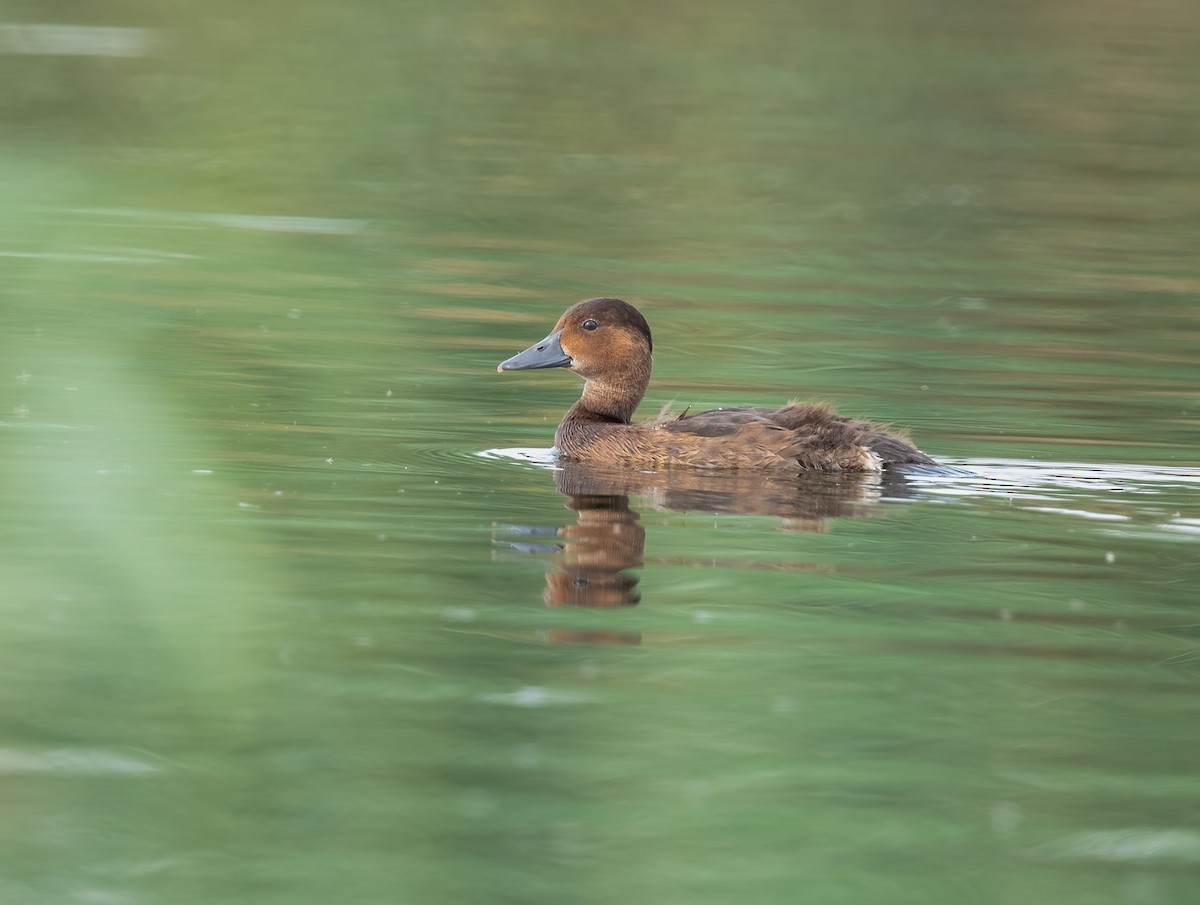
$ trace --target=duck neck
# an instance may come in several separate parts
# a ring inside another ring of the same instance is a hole
[[[568,412],[564,420],[599,421],[629,424],[638,405],[644,395],[649,382],[650,369],[640,369],[622,374],[620,381],[586,380],[581,398]]]

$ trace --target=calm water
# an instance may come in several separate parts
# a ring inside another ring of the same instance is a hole
[[[0,25],[0,532],[4,590],[0,598],[0,903],[881,903],[1195,903],[1200,887],[1200,615],[1200,267],[1200,8],[1193,3],[686,3],[498,4],[468,0],[435,4],[10,4]],[[553,467],[544,450],[579,385],[564,372],[496,375],[495,363],[545,335],[565,304],[602,293],[639,303],[656,331],[656,377],[642,411],[814,398],[908,427],[923,448],[975,475],[892,479],[618,474]]]

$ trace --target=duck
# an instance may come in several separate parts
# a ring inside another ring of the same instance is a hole
[[[564,368],[585,380],[581,397],[565,414],[554,435],[559,458],[620,468],[649,469],[683,465],[695,469],[758,469],[776,471],[875,472],[907,465],[937,465],[936,461],[886,425],[842,416],[825,403],[792,401],[779,408],[731,407],[694,413],[666,414],[636,423],[631,420],[650,383],[654,341],[647,321],[636,307],[617,298],[601,297],[580,301],[563,312],[549,336],[497,365],[498,372]]]

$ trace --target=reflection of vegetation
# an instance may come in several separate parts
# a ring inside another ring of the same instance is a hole
[[[541,569],[486,558],[490,522],[562,520],[546,479],[472,458],[485,447],[547,443],[574,385],[517,386],[494,379],[493,365],[568,301],[604,291],[651,305],[661,352],[646,409],[826,397],[850,414],[911,425],[933,452],[1150,460],[1192,457],[1197,422],[1194,235],[1184,214],[1195,207],[1196,4],[958,3],[503,3],[12,3],[8,4],[7,19],[148,27],[156,37],[144,59],[0,54],[0,431],[6,733],[0,766],[154,763],[145,777],[44,772],[13,784],[0,900],[109,901],[786,901],[799,887],[820,902],[960,901],[969,886],[1027,901],[1108,901],[1110,875],[1042,865],[1014,874],[1010,860],[1080,828],[1184,825],[1192,816],[1193,729],[1189,637],[1153,627],[1189,611],[1197,576],[1186,544],[1087,532],[1005,508],[905,506],[902,518],[847,522],[829,536],[785,531],[736,509],[716,518],[644,508],[656,547],[637,588],[655,605],[587,614],[589,629],[642,635],[642,651],[535,644],[538,631],[574,632],[580,613],[540,606]],[[1165,902],[1194,885],[1186,864],[1136,876],[1136,895]],[[284,232],[279,221],[212,221],[190,213],[353,219],[360,229]]]

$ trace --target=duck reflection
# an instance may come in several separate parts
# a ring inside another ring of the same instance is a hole
[[[810,473],[792,477],[740,472],[707,473],[694,471],[634,472],[601,469],[575,462],[564,462],[555,474],[556,486],[576,515],[575,523],[555,528],[540,526],[512,526],[511,532],[525,536],[554,536],[556,544],[507,542],[524,553],[555,553],[554,567],[547,573],[544,599],[547,605],[608,608],[636,605],[641,599],[638,576],[631,571],[645,565],[645,531],[638,512],[630,506],[631,495],[657,511],[747,514],[779,517],[782,531],[823,532],[834,518],[868,518],[881,513],[880,499],[906,496],[903,478],[881,479],[879,475]],[[640,636],[628,633],[556,631],[549,635],[550,640],[636,643]],[[789,563],[779,566],[811,571],[812,565]],[[723,564],[706,557],[702,564],[712,567]],[[671,564],[687,563],[673,556]]]
[[[808,472],[796,475],[778,475],[747,471],[666,470],[659,472],[634,472],[602,469],[576,462],[565,462],[555,474],[557,490],[570,500],[582,496],[634,496],[644,499],[649,509],[664,511],[774,516],[780,518],[783,530],[815,532],[827,531],[829,520],[837,518],[863,518],[880,514],[878,505],[886,490],[889,500],[906,495],[906,484],[900,475]]]

